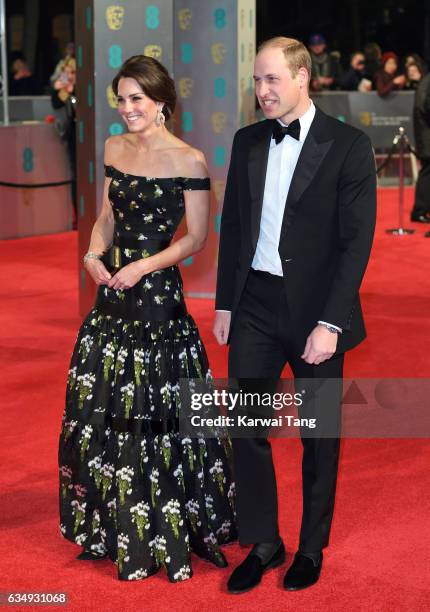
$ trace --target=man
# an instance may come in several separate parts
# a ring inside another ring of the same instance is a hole
[[[325,37],[321,34],[313,34],[309,40],[309,47],[312,64],[311,89],[314,91],[331,90],[336,84],[340,73],[339,54],[334,52],[328,53],[326,49],[327,45]]]
[[[10,79],[9,92],[10,96],[25,96],[40,95],[40,87],[34,76],[32,75],[24,56],[21,52],[14,52],[12,59],[12,78]]]
[[[372,81],[366,77],[365,70],[365,58],[363,53],[359,52],[354,52],[351,56],[349,69],[340,77],[339,82],[340,89],[347,91],[356,91],[367,92],[372,90]]]
[[[411,215],[411,222],[430,223],[430,74],[426,74],[421,80],[416,90],[413,115],[414,119],[414,129],[416,148],[417,154],[421,163],[421,167],[416,185],[414,206]]]
[[[229,344],[229,375],[245,389],[273,387],[287,360],[297,380],[328,379],[341,380],[344,352],[364,340],[365,332],[358,291],[369,258],[375,223],[376,180],[374,159],[369,139],[360,131],[326,115],[313,105],[308,93],[311,65],[309,53],[301,42],[279,36],[262,44],[256,57],[254,78],[257,98],[267,120],[238,130],[234,138],[221,223],[214,334],[220,344]],[[236,436],[233,441],[237,497],[236,502],[239,537],[241,544],[254,544],[250,553],[229,578],[228,588],[231,593],[242,593],[258,585],[265,571],[284,562],[285,550],[278,531],[276,483],[268,438]],[[306,588],[318,580],[323,558],[322,549],[327,546],[333,511],[340,437],[325,433],[325,420],[320,418],[321,438],[303,437],[303,512],[299,550],[284,580],[285,588],[291,590]],[[338,392],[335,402],[323,407],[335,423],[340,417],[340,396]],[[311,401],[304,404],[307,411],[315,410]]]

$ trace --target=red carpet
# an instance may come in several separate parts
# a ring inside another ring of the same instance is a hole
[[[57,504],[57,441],[63,407],[64,387],[69,358],[79,323],[77,301],[76,234],[56,235],[0,243],[2,323],[1,358],[2,437],[1,454],[1,591],[66,592],[70,596],[67,610],[140,611],[174,610],[179,611],[255,610],[260,612],[276,609],[336,610],[408,611],[429,610],[430,597],[430,452],[430,440],[347,440],[343,442],[334,525],[320,582],[306,592],[286,593],[280,587],[285,567],[268,573],[259,589],[241,596],[229,596],[224,588],[229,571],[217,569],[194,557],[194,579],[178,584],[170,584],[162,573],[143,581],[127,583],[115,580],[116,569],[110,561],[80,562],[74,559],[79,549],[61,537],[58,527]],[[358,377],[428,377],[430,321],[430,239],[423,239],[424,228],[416,223],[417,234],[407,237],[392,237],[384,234],[384,228],[396,226],[396,191],[386,190],[379,193],[379,215],[376,242],[362,292],[369,339],[347,357],[346,375]],[[300,506],[300,446],[297,440],[274,442],[280,497],[281,530],[291,558],[298,541]],[[215,376],[226,376],[226,349],[216,345],[211,334],[213,303],[208,300],[189,300],[189,307],[201,329]],[[246,553],[235,544],[225,550],[232,568]],[[409,206],[413,194],[407,191]]]

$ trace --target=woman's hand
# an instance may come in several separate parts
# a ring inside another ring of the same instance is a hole
[[[98,259],[94,258],[89,258],[85,264],[85,268],[92,278],[97,285],[107,285],[111,278],[112,278],[110,273],[107,270],[102,262]]]
[[[117,290],[129,289],[135,285],[142,277],[146,273],[143,267],[143,259],[129,264],[120,269],[107,283],[110,288]]]

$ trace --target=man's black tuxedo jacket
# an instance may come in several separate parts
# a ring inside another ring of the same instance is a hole
[[[303,145],[292,180],[286,203],[278,249],[282,264],[291,324],[297,350],[303,350],[307,337],[320,319],[338,326],[344,330],[339,336],[337,353],[343,352],[357,345],[366,335],[358,291],[368,262],[374,231],[376,212],[376,177],[374,157],[369,139],[364,133],[327,115],[317,108],[315,116]],[[266,172],[273,122],[267,119],[239,130],[234,138],[221,222],[216,300],[216,309],[232,310],[229,342],[238,306],[252,262],[259,234]]]

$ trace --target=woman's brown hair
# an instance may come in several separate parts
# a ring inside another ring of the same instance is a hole
[[[163,112],[167,121],[171,117],[174,111],[176,103],[176,94],[175,85],[166,68],[154,58],[143,55],[135,55],[126,60],[115,77],[112,82],[112,88],[115,95],[118,96],[118,86],[120,78],[132,78],[136,80],[140,86],[144,94],[154,101],[164,103]]]

